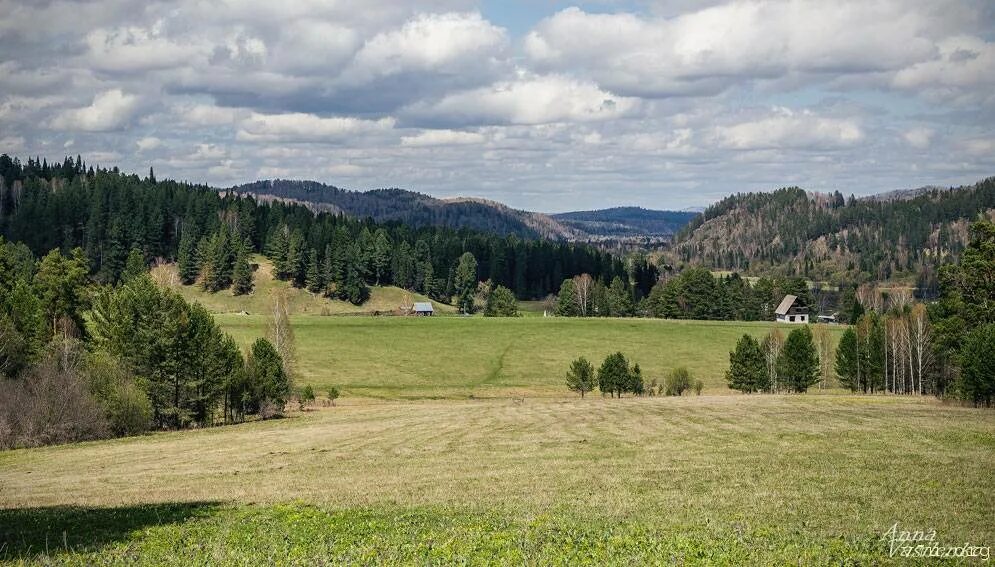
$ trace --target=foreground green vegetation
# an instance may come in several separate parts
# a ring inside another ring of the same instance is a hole
[[[430,401],[352,404],[237,426],[0,453],[0,539],[7,543],[0,556],[5,559],[63,560],[83,564],[142,559],[145,563],[304,561],[487,561],[548,563],[591,562],[838,563],[846,559],[871,563],[887,559],[882,536],[896,521],[909,528],[935,528],[941,543],[990,545],[995,536],[990,519],[995,461],[995,415],[986,410],[943,405],[932,399],[808,394],[550,400]]]

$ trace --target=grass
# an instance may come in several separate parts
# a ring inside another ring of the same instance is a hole
[[[930,398],[839,395],[737,395],[724,388],[728,354],[743,333],[765,335],[771,323],[541,318],[538,302],[522,306],[532,317],[509,319],[460,318],[330,317],[325,314],[357,314],[352,306],[289,290],[297,339],[299,379],[325,390],[334,384],[344,392],[338,406],[291,414],[287,419],[0,453],[0,563],[47,564],[540,564],[875,564],[890,561],[882,536],[896,521],[905,529],[935,529],[940,545],[995,543],[995,412],[947,405]],[[706,383],[706,396],[579,399],[566,393],[562,378],[569,361],[582,354],[596,363],[616,349],[640,364],[648,381],[681,364]],[[214,310],[221,325],[244,345],[262,335],[267,294],[286,285],[272,280],[262,264],[254,296],[240,298],[183,287],[180,292]],[[374,304],[393,310],[403,291],[374,289]]]
[[[687,366],[694,376],[703,380],[707,392],[728,392],[724,376],[730,352],[744,332],[760,337],[768,332],[773,323],[717,322],[623,319],[435,317],[430,318],[338,317],[301,316],[294,318],[301,381],[313,384],[321,392],[334,385],[343,390],[343,395],[388,398],[456,398],[524,395],[561,396],[566,392],[562,379],[572,359],[586,355],[597,367],[606,355],[618,349],[641,366],[645,380],[661,380],[672,367]],[[246,345],[265,332],[263,317],[225,314],[216,317],[227,332]],[[836,341],[843,328],[831,327]],[[782,332],[787,333],[791,326],[781,326]]]
[[[940,404],[934,400],[890,397],[731,395],[674,398],[564,399],[386,402],[345,400],[345,405],[247,425],[1,453],[0,467],[0,558],[89,564],[141,560],[149,564],[297,562],[431,562],[567,563],[700,562],[733,564],[838,563],[845,559],[870,563],[886,560],[880,536],[896,521],[912,530],[935,528],[941,543],[991,545],[995,538],[991,515],[995,507],[995,413]]]
[[[263,256],[255,255],[252,260],[257,266],[253,276],[254,288],[251,294],[235,297],[229,289],[213,293],[205,291],[198,285],[185,286],[179,283],[175,265],[165,264],[152,269],[153,278],[177,291],[189,301],[197,301],[213,313],[238,313],[261,314],[266,313],[272,292],[279,291],[287,295],[290,314],[337,315],[358,315],[397,310],[400,306],[417,301],[431,301],[424,296],[391,286],[371,287],[370,299],[362,305],[356,306],[348,302],[330,299],[311,293],[306,290],[294,288],[287,283],[273,278],[273,264]],[[457,312],[455,307],[432,301],[435,311],[444,314]]]

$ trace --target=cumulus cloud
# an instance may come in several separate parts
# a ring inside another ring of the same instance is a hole
[[[63,130],[77,130],[95,132],[104,132],[122,128],[134,118],[139,106],[139,98],[135,95],[126,93],[119,89],[112,89],[95,95],[92,102],[89,106],[65,110],[57,115],[50,124],[53,128]]]
[[[160,147],[163,144],[159,138],[152,136],[146,136],[136,141],[136,145],[139,151],[146,151],[153,150]]]
[[[343,75],[343,80],[348,83],[364,83],[374,78],[408,72],[419,72],[443,70],[471,72],[473,67],[485,66],[507,45],[507,38],[504,30],[483,19],[479,13],[460,14],[422,15],[397,29],[379,34],[367,41],[357,54]]]
[[[350,117],[333,117],[327,118],[304,113],[266,114],[254,113],[242,123],[236,135],[237,140],[257,142],[317,142],[342,141],[351,136],[365,133],[386,131],[393,128],[395,121],[391,118],[375,120],[366,120]]]
[[[911,146],[918,149],[925,149],[929,146],[935,133],[935,131],[929,128],[923,127],[916,127],[906,131],[903,135],[906,142]]]
[[[426,130],[414,135],[408,136],[404,136],[400,139],[403,146],[418,147],[475,144],[480,144],[486,139],[482,134],[475,132],[470,132],[450,130]]]
[[[667,96],[717,93],[737,84],[805,73],[810,81],[839,76],[895,72],[934,58],[939,46],[929,35],[935,23],[927,14],[898,2],[860,2],[832,3],[796,0],[787,2],[734,1],[667,18],[620,13],[614,14],[588,13],[576,7],[561,11],[540,23],[525,39],[525,51],[536,65],[552,71],[579,70],[620,94],[639,96]]]
[[[416,120],[446,124],[504,124],[533,125],[569,121],[584,122],[620,118],[631,114],[639,108],[639,100],[626,97],[619,97],[600,88],[595,83],[579,81],[562,76],[553,75],[525,77],[511,81],[503,81],[487,87],[450,94],[435,102],[413,106],[408,113]]]
[[[490,196],[525,208],[556,209],[565,203],[589,208],[626,202],[655,207],[701,205],[730,191],[770,188],[792,183],[814,189],[844,187],[853,192],[966,182],[991,175],[995,121],[995,12],[982,0],[897,1],[731,0],[641,2],[637,12],[630,2],[600,2],[597,11],[569,7],[541,19],[517,3],[481,3],[476,0],[201,1],[59,0],[41,2],[0,1],[0,139],[5,151],[60,159],[70,146],[88,160],[143,172],[153,164],[157,174],[222,185],[268,176],[347,180],[355,188],[401,186],[436,194]]]
[[[799,113],[785,108],[777,108],[768,116],[727,126],[719,126],[716,131],[720,143],[723,147],[739,150],[759,150],[784,148],[829,149],[852,146],[864,139],[864,134],[860,127],[854,120],[822,117],[808,111]]]

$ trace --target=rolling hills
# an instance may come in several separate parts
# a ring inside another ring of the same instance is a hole
[[[599,241],[645,237],[657,239],[670,237],[697,215],[690,212],[656,211],[633,207],[621,207],[603,210],[550,214],[515,209],[493,200],[463,197],[441,199],[424,194],[395,188],[366,191],[351,191],[313,181],[276,180],[259,181],[234,187],[227,190],[239,194],[251,194],[262,200],[276,199],[305,204],[314,210],[345,214],[357,218],[371,217],[378,222],[398,222],[413,226],[441,225],[456,228],[464,228],[528,238],[545,238],[575,241]]]

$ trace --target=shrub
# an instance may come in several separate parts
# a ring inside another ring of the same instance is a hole
[[[91,392],[104,408],[108,423],[112,432],[119,436],[138,434],[148,430],[152,420],[152,406],[147,394],[147,381],[138,381],[128,370],[120,360],[106,353],[96,353],[89,357],[86,372]]]
[[[701,395],[704,386],[703,382],[699,379],[697,379],[694,383],[694,388],[696,395]]]
[[[665,381],[665,393],[669,396],[681,396],[686,391],[692,388],[692,377],[690,371],[685,367],[679,367],[672,370],[668,375]]]
[[[337,387],[331,387],[328,391],[328,397],[334,407],[335,404],[335,400],[340,397],[340,393]]]
[[[0,449],[74,442],[108,437],[110,432],[104,410],[90,392],[83,371],[84,367],[79,345],[67,339],[54,344],[38,364],[26,370],[22,379],[4,381],[0,398]]]
[[[511,290],[503,286],[499,285],[488,295],[484,312],[484,317],[515,317],[519,316],[517,299]]]
[[[315,393],[312,386],[309,384],[302,388],[298,396],[298,400],[300,405],[300,409],[303,410],[308,406],[314,402],[315,398]]]

